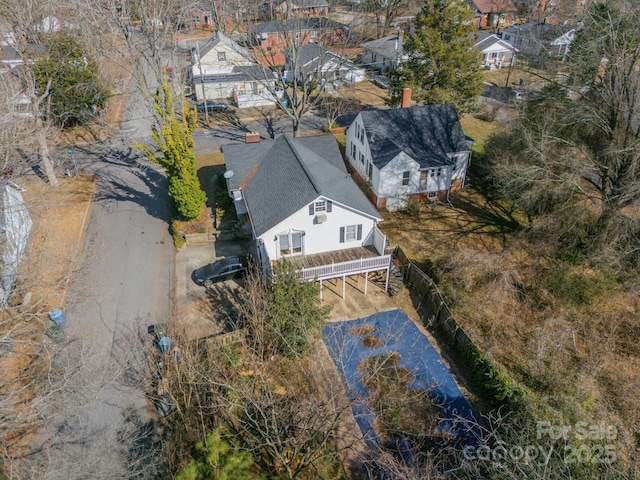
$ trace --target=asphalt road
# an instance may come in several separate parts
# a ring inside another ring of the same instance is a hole
[[[96,173],[97,191],[87,228],[81,267],[75,274],[67,296],[69,300],[64,310],[67,320],[65,332],[70,340],[55,362],[56,370],[68,376],[63,392],[59,392],[49,410],[45,426],[37,435],[39,446],[37,461],[41,466],[42,479],[102,479],[151,478],[155,439],[160,428],[157,415],[144,396],[150,374],[145,370],[140,339],[151,342],[146,333],[148,324],[169,321],[172,309],[172,287],[174,283],[174,250],[167,222],[169,217],[166,178],[156,167],[135,166],[137,161],[129,148],[133,140],[144,140],[149,137],[152,116],[134,86],[120,134],[107,144],[75,149],[79,168]]]

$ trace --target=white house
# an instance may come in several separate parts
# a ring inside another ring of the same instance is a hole
[[[271,271],[273,265],[281,259],[290,260],[305,279],[322,281],[381,270],[388,272],[391,257],[385,254],[386,239],[376,225],[383,219],[351,178],[347,172],[334,137],[330,135],[296,138],[285,135],[274,141],[254,143],[223,145],[226,168],[227,185],[239,216],[248,216],[255,245],[255,253],[265,272]]]
[[[198,45],[192,49],[192,59],[190,73],[192,90],[197,100],[209,99],[232,100],[241,108],[264,105],[274,105],[277,101],[276,97],[280,98],[284,95],[282,91],[275,92],[276,78],[275,74],[257,65],[251,58],[248,52],[235,42],[221,32],[216,32],[202,45]]]
[[[501,68],[510,66],[516,55],[517,49],[512,45],[498,36],[487,32],[480,32],[475,48],[480,51],[483,56],[483,60],[482,67],[490,70],[496,68]]]
[[[353,62],[315,43],[310,43],[299,48],[298,53],[299,54],[298,71],[294,73],[299,77],[304,77],[313,76],[311,78],[322,79],[332,86],[337,87],[343,84],[351,84],[362,81],[366,78],[366,73],[364,68],[357,67]],[[286,57],[285,69],[284,73],[286,79],[294,76],[293,65],[289,52]]]
[[[502,34],[503,39],[516,47],[521,52],[526,55],[533,56],[545,54],[549,56],[554,56],[563,57],[568,51],[571,44],[575,38],[576,29],[567,29],[565,26],[542,23],[531,22],[524,24],[511,26],[503,29]]]
[[[367,110],[361,111],[347,130],[346,157],[357,173],[370,187],[374,195],[377,207],[392,210],[404,208],[410,198],[448,201],[450,191],[464,185],[471,154],[454,105],[450,104],[415,106],[410,108],[410,89],[405,89],[403,100],[404,108]]]
[[[408,58],[403,47],[403,39],[401,35],[395,34],[360,44],[363,50],[361,63],[369,70],[376,70],[382,72],[387,72],[395,70]]]

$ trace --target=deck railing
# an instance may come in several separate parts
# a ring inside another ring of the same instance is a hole
[[[362,273],[389,268],[391,260],[391,255],[382,255],[384,256],[373,257],[338,263],[334,263],[317,267],[305,268],[298,271],[305,280],[320,280]]]

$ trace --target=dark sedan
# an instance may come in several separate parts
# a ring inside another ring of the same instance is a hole
[[[247,267],[247,261],[246,257],[231,257],[223,257],[215,262],[202,267],[194,271],[194,280],[199,284],[208,287],[215,283],[242,277],[245,275]]]
[[[228,107],[226,103],[218,101],[208,100],[206,102],[206,108],[210,113],[213,112],[226,111]],[[205,112],[205,101],[197,103],[197,108],[198,112]]]

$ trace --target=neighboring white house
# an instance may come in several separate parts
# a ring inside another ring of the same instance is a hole
[[[365,110],[361,111],[347,130],[346,157],[362,179],[369,184],[374,195],[377,207],[392,210],[404,208],[410,198],[447,201],[450,190],[463,187],[470,160],[469,142],[462,130],[455,107],[451,104],[431,105],[408,107],[409,101],[404,103],[406,108]]]
[[[253,62],[248,52],[235,42],[221,32],[217,32],[207,39],[203,45],[198,45],[192,49],[192,62],[190,74],[193,93],[198,101],[205,99],[233,100],[240,108],[264,105],[273,105],[277,101],[274,94],[277,76],[273,73],[260,67]],[[276,97],[282,98],[283,91],[275,92]]]
[[[530,22],[525,24],[517,25],[513,25],[502,30],[502,39],[513,45],[521,52],[526,55],[535,56],[543,54],[562,57],[567,53],[575,37],[576,29],[568,29],[560,25]]]
[[[365,69],[355,66],[353,62],[317,44],[310,43],[299,48],[298,52],[299,58],[299,69],[295,74],[298,78],[311,76],[318,79],[322,78],[328,85],[326,86],[336,87],[346,84],[351,84],[362,81],[366,78],[366,74]],[[293,62],[291,61],[290,54],[287,54],[286,59],[284,75],[287,79],[293,77]]]
[[[230,196],[234,199],[237,215],[248,215],[255,244],[255,253],[265,272],[269,272],[277,260],[288,259],[306,280],[338,278],[380,270],[388,272],[391,257],[385,254],[386,238],[376,226],[383,219],[347,172],[334,137],[330,135],[296,138],[285,135],[274,141],[224,145],[223,150],[227,171],[225,175]]]
[[[403,37],[397,34],[366,42],[360,45],[363,51],[362,56],[362,64],[369,70],[377,70],[381,72],[387,72],[395,70],[407,59],[403,47]]]
[[[483,60],[482,67],[490,70],[496,68],[501,68],[510,66],[516,55],[517,49],[512,45],[498,36],[487,32],[480,32],[479,39],[474,48],[479,50],[483,56]]]

